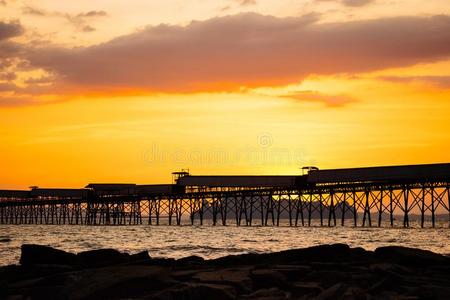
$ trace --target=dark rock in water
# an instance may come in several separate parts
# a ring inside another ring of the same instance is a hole
[[[172,258],[151,258],[151,260],[149,262],[150,265],[161,266],[172,266],[176,264],[176,260]]]
[[[249,276],[249,270],[245,268],[240,269],[230,269],[207,271],[203,271],[199,272],[191,278],[195,280],[204,283],[220,283],[234,286],[238,291],[245,292],[250,292],[252,289],[252,281]]]
[[[233,287],[221,284],[191,283],[182,284],[174,285],[171,287],[153,295],[147,298],[150,299],[166,300],[178,299],[189,300],[208,299],[227,300],[236,299],[236,292]]]
[[[404,265],[427,266],[434,265],[450,265],[450,258],[445,256],[434,253],[430,251],[405,247],[399,246],[389,246],[387,247],[381,247],[376,249],[375,252],[376,257],[383,260],[392,262]]]
[[[271,268],[282,274],[290,281],[294,281],[304,277],[304,276],[312,271],[312,269],[310,266],[298,265],[291,265],[285,264],[283,265],[275,265]]]
[[[276,264],[300,262],[311,261],[352,261],[353,256],[348,245],[344,244],[334,244],[330,245],[323,245],[306,248],[281,251],[276,253],[258,254],[252,254],[232,255],[212,260],[210,262],[217,265],[241,265],[264,264]],[[356,255],[361,256],[360,251]]]
[[[287,293],[277,288],[269,288],[267,289],[260,289],[248,295],[245,295],[241,298],[246,299],[263,299],[267,300],[288,299]]]
[[[201,257],[194,255],[186,257],[176,260],[177,264],[184,265],[182,264],[191,265],[200,264],[204,262],[204,259]]]
[[[303,280],[309,282],[318,282],[323,286],[327,288],[340,282],[345,282],[351,279],[345,272],[339,271],[335,270],[337,271],[314,271],[304,277]]]
[[[28,244],[24,244],[21,248],[21,253],[20,264],[24,266],[34,265],[39,264],[45,264],[50,265],[54,264],[59,265],[77,265],[77,255],[70,253],[47,246],[39,245]]]
[[[151,259],[148,253],[148,251],[141,251],[141,252],[129,255],[129,259],[132,261],[146,261]]]
[[[76,255],[81,265],[88,267],[95,267],[111,265],[123,263],[128,262],[130,258],[130,255],[126,253],[122,253],[116,250],[112,249],[100,249],[96,250],[93,250],[81,252]]]
[[[252,271],[250,276],[251,276],[254,286],[255,286],[259,288],[276,287],[285,287],[287,282],[286,277],[281,273],[275,270],[269,269],[258,269]]]
[[[37,265],[66,265],[71,266],[93,268],[113,265],[137,261],[149,261],[150,257],[146,251],[131,255],[112,249],[102,249],[86,251],[75,254],[70,253],[46,246],[38,245],[30,245],[24,244],[22,247],[22,252],[20,262],[22,266]]]
[[[322,287],[316,282],[297,282],[299,283],[294,283],[291,288],[292,292],[297,296],[305,296],[303,295],[311,296],[315,296],[319,294],[323,291]]]
[[[146,251],[131,255],[110,249],[105,249],[83,252],[76,255],[44,246],[32,245],[23,245],[22,250],[21,265],[0,267],[0,299],[187,299],[273,299],[450,299],[450,258],[427,251],[400,247],[382,247],[373,252],[338,244],[283,251],[277,253],[236,255],[207,261],[195,256],[178,259],[150,258]]]
[[[194,300],[199,299],[208,299],[223,300],[227,300],[236,299],[236,292],[234,288],[230,286],[221,284],[206,284],[200,283],[202,284],[191,284],[189,287],[191,298],[186,298]]]
[[[142,298],[143,295],[151,294],[158,290],[170,287],[173,283],[169,276],[169,270],[166,268],[151,266],[134,266],[122,265],[118,266],[82,270],[75,274],[67,274],[64,287],[60,293],[59,299],[125,299]]]
[[[347,286],[345,284],[339,283],[332,286],[321,293],[316,297],[315,296],[315,300],[319,300],[338,299],[343,295],[347,288]]]
[[[330,245],[321,245],[307,248],[303,249],[298,249],[285,251],[285,255],[284,257],[290,261],[330,261],[334,262],[341,261],[352,260],[353,256],[349,246],[345,244],[334,244]]]

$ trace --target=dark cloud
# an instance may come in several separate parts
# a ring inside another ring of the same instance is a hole
[[[18,88],[17,87],[15,84],[11,83],[0,82],[0,92],[7,92],[14,91]]]
[[[25,14],[43,17],[57,17],[66,19],[68,21],[80,31],[85,32],[90,32],[95,31],[95,28],[88,24],[86,20],[100,17],[104,17],[108,15],[107,12],[100,10],[94,10],[77,14],[72,14],[55,11],[54,12],[50,12],[34,7],[28,6],[24,6],[21,11]]]
[[[11,81],[17,78],[16,74],[13,72],[0,72],[0,80]]]
[[[114,90],[135,88],[150,91],[168,92],[222,90],[238,89],[243,86],[249,87],[286,84],[299,81],[312,74],[360,73],[387,68],[407,66],[422,62],[436,61],[450,57],[450,16],[420,17],[400,17],[327,24],[314,22],[318,17],[310,16],[291,18],[279,18],[254,14],[242,14],[195,22],[183,27],[164,25],[153,27],[94,46],[81,48],[41,47],[28,52],[28,58],[33,66],[43,68],[59,76],[59,84],[64,84],[64,88],[75,87],[82,89]]]
[[[0,21],[0,41],[4,40],[21,35],[24,31],[22,26],[21,26],[19,22],[16,21],[12,22],[8,22]]]
[[[16,2],[16,0],[0,0],[0,5],[4,6],[8,6],[6,5]]]
[[[91,32],[96,30],[96,29],[87,23],[87,19],[91,19],[99,17],[104,17],[108,14],[104,11],[89,11],[84,13],[80,13],[76,15],[66,14],[64,14],[64,17],[71,23],[80,31],[85,32]]]
[[[18,57],[22,55],[24,49],[24,45],[20,44],[13,42],[7,40],[3,41],[0,40],[0,65],[9,64],[11,64],[12,60],[13,59]]]
[[[84,12],[86,13],[81,13],[76,16],[80,17],[103,17],[108,15],[106,11],[97,11],[93,10],[95,11]]]
[[[342,4],[347,5],[345,6],[349,6],[358,7],[363,6],[374,3],[376,1],[374,0],[342,0]]]
[[[328,107],[342,107],[346,105],[352,103],[359,101],[355,98],[345,94],[333,95],[326,94],[315,91],[299,91],[293,93],[281,96],[281,97],[296,100],[294,101],[311,102],[316,102],[321,103]]]
[[[96,30],[95,28],[89,25],[86,25],[82,27],[82,31],[85,32],[92,32]]]
[[[22,9],[22,13],[24,14],[38,16],[46,16],[49,14],[43,10],[34,7],[28,6],[24,6]]]
[[[435,85],[435,86],[443,88],[450,88],[450,76],[380,76],[382,77],[378,77],[378,79],[396,83],[418,83]]]

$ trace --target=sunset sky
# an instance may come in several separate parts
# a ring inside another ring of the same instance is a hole
[[[122,1],[90,0],[67,1],[45,0],[38,1],[2,0],[0,6],[0,188],[55,187],[80,187],[92,182],[166,183],[171,181],[171,172],[186,167],[194,174],[301,174],[301,166],[312,165],[323,168],[450,162],[450,1],[446,0],[183,0]]]

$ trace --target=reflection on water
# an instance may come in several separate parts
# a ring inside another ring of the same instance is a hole
[[[68,251],[75,252],[100,248],[112,248],[133,253],[147,249],[152,257],[172,257],[177,258],[193,255],[198,255],[208,259],[227,255],[252,252],[257,253],[304,247],[321,244],[338,243],[346,243],[354,247],[359,246],[371,251],[379,246],[392,245],[400,245],[425,249],[444,254],[450,254],[450,228],[425,229],[413,228],[406,229],[398,228],[308,227],[282,227],[190,226],[84,226],[40,225],[0,225],[0,265],[18,263],[20,255],[20,246],[24,243],[32,243],[48,245]]]

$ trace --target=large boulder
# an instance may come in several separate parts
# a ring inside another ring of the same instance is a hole
[[[98,267],[119,264],[128,262],[130,259],[130,255],[126,253],[122,253],[116,250],[112,249],[100,249],[96,250],[93,250],[81,252],[76,255],[81,265],[88,267]]]
[[[170,277],[168,268],[152,266],[128,265],[115,266],[82,270],[75,274],[69,274],[68,278],[65,283],[64,287],[61,291],[60,299],[128,299],[145,298],[145,296],[153,294],[156,291],[172,286],[174,283]]]
[[[189,290],[188,294],[190,297],[185,298],[194,300],[199,299],[208,299],[223,300],[227,300],[236,299],[236,292],[234,288],[228,285],[221,284],[201,283],[190,283],[188,288]]]
[[[27,244],[23,244],[21,248],[21,253],[20,264],[23,266],[27,266],[39,264],[52,265],[77,265],[77,255],[70,253],[47,246],[41,245]]]
[[[237,294],[234,288],[230,286],[222,284],[200,283],[180,283],[176,284],[173,284],[169,287],[160,291],[155,292],[153,295],[149,295],[146,299],[162,300],[177,299],[192,300],[203,299],[226,300],[231,300],[237,298]]]
[[[150,262],[150,257],[147,251],[144,251],[134,254],[123,253],[113,249],[102,249],[85,251],[77,254],[70,253],[57,249],[48,246],[28,244],[23,244],[20,262],[22,266],[43,265],[65,265],[84,268],[93,268],[134,262],[139,263],[145,261]]]
[[[273,287],[283,287],[283,288],[287,286],[287,280],[285,276],[281,273],[275,270],[267,268],[268,269],[256,269],[251,271],[250,276],[252,280],[255,287],[260,289],[264,288]]]
[[[331,262],[348,261],[352,260],[352,253],[349,246],[345,244],[331,244],[329,245],[320,245],[302,249],[298,249],[283,251],[278,254],[283,260],[285,263],[289,262],[291,263],[295,261],[307,262],[318,261],[325,262],[329,261]],[[277,255],[277,253],[273,253],[275,254],[270,255]]]
[[[233,285],[238,291],[247,292],[251,291],[252,287],[252,282],[249,276],[249,268],[242,268],[240,269],[228,269],[216,270],[200,271],[191,278],[194,280],[203,283],[210,283]]]
[[[273,264],[294,264],[306,262],[317,261],[331,262],[352,261],[355,253],[359,258],[362,254],[361,251],[352,251],[348,245],[344,244],[332,244],[328,245],[321,245],[308,248],[287,250],[274,253],[260,254],[253,254],[255,253],[236,255],[232,255],[207,261],[211,264],[223,266],[242,265]]]
[[[133,254],[130,255],[130,260],[134,262],[138,262],[147,261],[151,259],[149,255],[148,251],[143,251]]]
[[[381,260],[408,266],[421,266],[425,267],[433,265],[450,265],[450,258],[427,250],[418,249],[399,246],[389,246],[385,247],[380,247],[375,250],[375,257]]]
[[[204,259],[202,257],[194,255],[190,256],[182,258],[176,260],[177,265],[201,265],[204,261]]]

